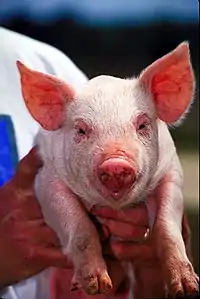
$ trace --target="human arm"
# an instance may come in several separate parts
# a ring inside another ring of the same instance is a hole
[[[36,156],[36,151],[34,148],[25,158],[21,160],[17,169],[16,173],[12,179],[0,189],[0,235],[1,239],[0,246],[0,254],[1,258],[0,263],[0,288],[10,285],[34,275],[51,266],[66,266],[67,262],[65,257],[61,252],[58,239],[55,233],[45,224],[40,208],[33,191],[33,184],[34,178],[41,164],[39,160]]]

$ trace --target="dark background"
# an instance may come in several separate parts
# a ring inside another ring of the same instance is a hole
[[[7,28],[29,36],[41,41],[51,44],[64,52],[87,74],[89,78],[101,74],[108,74],[121,77],[128,77],[139,74],[142,69],[155,60],[173,49],[181,42],[186,40],[190,41],[191,57],[197,81],[195,100],[189,116],[181,127],[172,131],[173,136],[180,152],[187,151],[189,155],[198,154],[199,136],[199,55],[198,35],[199,31],[199,22],[198,17],[191,20],[181,16],[177,10],[177,21],[175,17],[158,18],[155,11],[155,21],[152,17],[151,22],[147,22],[143,18],[139,23],[134,21],[134,16],[132,22],[115,22],[107,24],[80,21],[78,16],[62,13],[46,20],[30,17],[27,11],[9,14],[9,10],[6,10],[5,14],[1,13],[7,0],[0,0],[0,25]],[[199,272],[199,213],[197,205],[188,207],[188,213],[193,235],[192,244],[196,270]],[[198,7],[197,0],[188,0],[193,6],[196,1],[196,15],[198,16]],[[169,1],[170,6],[179,0]],[[153,5],[153,1],[149,0],[149,6]],[[182,0],[181,5],[185,5],[186,1]],[[113,0],[113,12],[116,8]]]

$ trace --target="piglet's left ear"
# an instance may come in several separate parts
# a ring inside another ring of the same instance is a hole
[[[139,77],[139,81],[144,87],[147,90],[152,94],[155,104],[157,112],[158,117],[165,122],[169,124],[178,121],[186,112],[190,105],[192,101],[195,83],[194,76],[191,64],[189,50],[189,46],[187,42],[183,42],[175,50],[164,56],[156,61],[144,70]]]

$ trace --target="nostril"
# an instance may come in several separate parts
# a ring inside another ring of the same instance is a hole
[[[119,175],[119,179],[122,183],[123,181],[124,186],[125,186],[134,182],[135,178],[134,171],[124,171]]]
[[[110,176],[109,174],[105,172],[101,172],[99,176],[102,182],[105,182],[109,180]]]
[[[122,172],[119,176],[121,179],[129,180],[132,179],[133,175],[133,173],[129,171],[130,172],[127,171]]]

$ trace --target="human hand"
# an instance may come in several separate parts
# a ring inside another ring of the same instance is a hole
[[[1,240],[0,245],[0,288],[10,285],[34,275],[51,266],[59,267],[60,266],[66,267],[67,265],[66,257],[61,253],[57,236],[45,223],[38,203],[33,190],[34,179],[41,165],[41,162],[37,156],[35,148],[30,151],[28,155],[21,160],[17,168],[16,173],[12,179],[0,189],[0,236]]]
[[[139,204],[138,206],[122,211],[115,211],[109,208],[94,209],[92,213],[97,216],[98,221],[104,226],[104,230],[106,237],[112,236],[110,239],[110,249],[115,258],[121,261],[131,261],[134,267],[137,284],[135,284],[134,294],[135,298],[164,298],[165,294],[165,290],[161,270],[160,263],[156,255],[154,248],[154,240],[153,233],[149,234],[148,235],[149,229],[148,213],[145,204]]]
[[[96,216],[98,220],[103,226],[104,236],[105,239],[111,236],[110,241],[110,247],[114,255],[117,259],[124,260],[130,260],[134,263],[141,264],[149,262],[153,262],[156,258],[155,253],[152,242],[152,238],[149,238],[149,226],[148,213],[146,208],[144,204],[140,204],[132,208],[121,211],[116,211],[112,209],[105,207],[100,208],[96,208],[92,210],[92,214]]]

